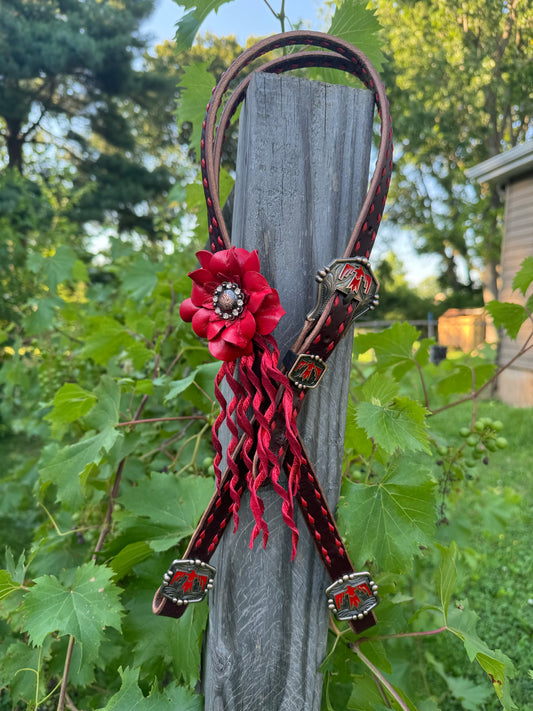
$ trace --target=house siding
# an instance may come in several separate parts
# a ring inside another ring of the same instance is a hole
[[[499,300],[524,304],[533,291],[531,287],[524,299],[522,292],[512,290],[513,279],[525,258],[533,255],[533,174],[507,184],[504,233],[502,250],[501,269],[502,286]],[[525,406],[533,406],[533,351],[529,351],[500,375],[498,385],[498,393],[502,400],[512,405]],[[499,364],[502,365],[511,360],[521,348],[531,330],[531,322],[526,322],[514,342],[505,335],[500,345]]]

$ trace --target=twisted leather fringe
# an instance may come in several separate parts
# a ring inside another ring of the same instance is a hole
[[[259,488],[269,480],[282,501],[282,517],[292,532],[292,560],[296,554],[299,535],[294,519],[294,498],[298,488],[302,455],[296,424],[296,411],[293,404],[293,395],[288,378],[278,369],[279,350],[273,336],[260,336],[256,334],[254,338],[255,351],[253,355],[244,356],[237,361],[224,362],[215,380],[215,394],[221,410],[213,426],[212,440],[216,455],[214,462],[217,484],[220,489],[221,474],[222,448],[219,438],[220,426],[225,422],[232,437],[227,450],[227,465],[231,471],[230,490],[235,531],[238,527],[240,502],[242,491],[239,474],[239,467],[234,456],[241,432],[246,436],[240,454],[247,468],[246,481],[250,494],[250,506],[255,522],[250,541],[250,548],[259,534],[263,533],[263,547],[267,543],[269,532],[268,526],[263,517],[265,506],[259,494]],[[283,456],[287,447],[293,456],[286,489],[279,481]],[[225,379],[233,395],[228,404],[220,389],[221,381]],[[276,445],[272,434],[278,429],[283,429],[283,438],[276,437]]]

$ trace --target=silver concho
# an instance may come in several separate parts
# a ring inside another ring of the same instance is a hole
[[[351,259],[343,259],[335,260],[322,270],[317,273],[316,280],[319,285],[317,302],[313,310],[307,316],[307,320],[314,321],[318,319],[332,295],[337,291],[352,299],[354,307],[352,321],[361,316],[367,311],[375,308],[379,302],[378,292],[379,284],[370,266],[368,258],[356,257]]]

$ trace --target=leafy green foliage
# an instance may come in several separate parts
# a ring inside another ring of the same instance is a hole
[[[362,51],[367,56],[378,71],[382,68],[383,57],[378,36],[381,26],[373,10],[368,8],[368,4],[363,0],[345,0],[341,3],[338,3],[328,31],[332,35],[346,40]]]
[[[126,534],[129,541],[141,534],[152,550],[164,551],[176,545],[178,541],[191,535],[213,492],[212,479],[192,476],[185,476],[174,478],[163,472],[153,472],[149,480],[142,481],[134,488],[125,489],[118,500],[124,511],[117,514],[118,532]]]
[[[532,32],[526,7],[517,7],[511,17],[505,4],[494,3],[489,6],[481,0],[424,0],[414,3],[409,0],[380,0],[376,6],[383,31],[385,58],[383,73],[394,115],[394,129],[397,142],[402,144],[401,154],[396,153],[396,164],[388,216],[398,227],[402,226],[412,234],[419,252],[439,254],[442,260],[441,288],[451,291],[464,290],[472,296],[475,279],[470,272],[481,263],[485,268],[484,286],[497,299],[497,272],[500,256],[503,216],[503,201],[496,181],[484,185],[482,189],[465,176],[465,170],[526,140],[532,106],[530,87],[532,79],[529,57]]]
[[[438,546],[441,558],[439,566],[437,570],[436,577],[437,588],[439,595],[442,609],[445,621],[447,618],[449,604],[455,587],[457,576],[456,565],[457,547],[454,541],[449,548],[442,546]]]
[[[17,590],[22,587],[12,580],[11,576],[7,570],[0,570],[0,600],[4,599]]]
[[[469,658],[477,661],[490,678],[497,696],[505,709],[517,709],[510,696],[508,680],[515,675],[515,670],[511,660],[504,654],[498,650],[490,650],[484,642],[480,640],[475,630],[478,616],[470,610],[463,608],[453,608],[448,618],[448,629],[461,639]]]
[[[415,459],[406,459],[392,465],[379,481],[370,485],[345,482],[342,491],[342,498],[338,508],[339,519],[346,532],[346,539],[354,545],[354,551],[360,559],[379,563],[380,569],[392,572],[404,572],[408,570],[413,556],[419,552],[419,546],[429,544],[434,530],[435,520],[433,503],[435,483],[431,480],[429,470],[425,471],[415,464]]]
[[[363,354],[371,348],[375,351],[379,369],[386,368],[395,365],[407,363],[412,363],[413,352],[419,333],[415,327],[407,323],[395,323],[394,325],[378,334],[362,334],[358,335],[355,343],[358,353]]]
[[[503,326],[511,339],[516,339],[521,327],[529,316],[525,308],[519,304],[509,303],[504,303],[497,301],[491,301],[486,306],[487,310],[493,318],[496,327]]]
[[[89,392],[75,383],[65,383],[56,394],[53,400],[53,409],[44,417],[56,424],[67,424],[76,420],[88,413],[97,401],[97,396],[93,393]]]
[[[55,188],[11,176],[3,180],[0,201],[1,287],[8,296],[0,308],[0,453],[6,464],[1,473],[0,533],[11,544],[0,577],[0,679],[2,707],[37,709],[55,706],[63,678],[74,707],[108,709],[202,709],[196,689],[200,674],[202,640],[208,613],[206,605],[197,606],[177,621],[155,618],[150,610],[153,593],[172,557],[179,557],[214,488],[209,430],[214,419],[213,378],[218,367],[189,328],[177,317],[177,306],[191,291],[186,273],[194,268],[192,230],[169,229],[166,244],[151,240],[170,224],[161,212],[148,224],[131,220],[140,196],[168,188],[162,172],[144,183],[143,171],[125,171],[116,143],[123,116],[128,116],[143,150],[135,150],[126,131],[120,145],[134,150],[130,162],[143,162],[148,138],[140,129],[146,112],[117,97],[117,108],[95,118],[94,130],[115,146],[94,167],[97,183],[118,190],[112,200],[88,187],[78,164],[79,194],[66,189],[62,176]],[[497,540],[515,524],[525,495],[520,487],[530,474],[529,458],[513,481],[513,461],[531,432],[525,424],[519,441],[516,413],[503,424],[472,391],[489,386],[495,367],[481,358],[445,361],[438,368],[428,361],[429,344],[408,324],[397,324],[383,333],[356,336],[356,350],[362,357],[353,372],[352,403],[346,438],[346,474],[338,515],[355,559],[368,566],[380,586],[379,627],[360,640],[347,630],[331,631],[329,655],[324,663],[324,709],[370,711],[386,708],[453,711],[498,699],[505,709],[514,708],[509,689],[514,664],[487,639],[497,624],[500,606],[515,629],[528,630],[527,602],[518,607],[513,602],[526,597],[527,568],[513,568],[513,582],[492,594],[492,579],[484,582],[496,607],[488,620],[477,619],[461,598],[484,610],[483,586],[473,584],[491,565]],[[74,217],[103,215],[121,224],[95,259]],[[195,82],[211,87],[212,77],[192,71],[185,76],[180,120],[201,120],[206,99]],[[181,185],[178,178],[173,200],[186,200],[191,215],[198,215],[198,247],[205,239],[201,184]],[[336,31],[349,35],[364,20],[359,3],[345,2],[335,13]],[[221,3],[187,2],[189,35],[204,15]],[[450,428],[440,426],[458,393],[475,404],[449,420]],[[513,541],[504,540],[509,547],[491,569],[491,578],[500,579],[502,566],[514,558]],[[527,260],[514,285],[525,295],[531,278],[531,264]],[[502,311],[501,326],[513,330],[513,315]],[[527,651],[530,642],[524,632],[516,648]],[[478,550],[484,540],[492,547],[490,558]],[[224,173],[220,181],[226,193],[232,179]],[[500,645],[514,653],[513,637]],[[65,660],[70,659],[71,675],[64,677]],[[390,686],[378,688],[375,675]],[[152,126],[152,136],[165,130]]]
[[[128,669],[119,670],[122,682],[121,688],[100,711],[174,711],[178,709],[182,711],[201,711],[202,707],[201,699],[174,683],[166,686],[164,692],[160,692],[156,689],[152,690],[148,696],[144,696],[138,685],[138,670]]]
[[[378,443],[388,454],[392,454],[398,449],[403,450],[422,450],[429,451],[425,426],[425,408],[410,398],[399,396],[399,386],[392,381],[386,382],[377,375],[366,382],[362,390],[365,399],[356,406],[356,420],[359,426],[365,430],[368,436]]]
[[[22,610],[23,628],[28,634],[31,643],[35,646],[41,646],[48,635],[56,631],[61,635],[72,635],[84,651],[79,661],[89,664],[97,659],[99,647],[104,638],[105,627],[111,626],[120,631],[120,616],[119,591],[111,581],[112,572],[104,566],[88,563],[73,571],[64,571],[61,581],[54,576],[43,576],[36,579],[33,586],[25,597]]]
[[[213,76],[208,70],[211,62],[206,62],[202,63],[195,63],[186,67],[180,82],[180,86],[182,90],[178,112],[179,116],[191,122],[193,126],[193,130],[190,137],[191,144],[198,149],[200,145],[200,139],[202,128],[202,123],[205,115],[207,102],[206,97],[210,98],[213,85]]]
[[[521,267],[517,274],[516,274],[512,285],[514,290],[520,290],[524,296],[525,296],[533,280],[533,257],[529,256],[522,262]]]
[[[178,30],[176,36],[177,49],[181,51],[191,47],[198,32],[202,24],[208,15],[213,11],[217,11],[223,5],[232,0],[177,0],[179,5],[185,9],[189,10],[178,23]]]

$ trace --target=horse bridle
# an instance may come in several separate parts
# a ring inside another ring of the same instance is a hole
[[[295,416],[300,411],[308,389],[317,386],[327,366],[327,360],[354,320],[376,305],[378,284],[368,262],[382,216],[392,172],[392,127],[385,90],[379,76],[365,55],[345,41],[325,34],[309,31],[294,31],[263,39],[241,54],[226,71],[213,91],[202,127],[201,154],[202,180],[206,199],[211,253],[231,249],[231,243],[220,205],[218,180],[224,136],[232,118],[244,98],[252,76],[258,72],[279,73],[307,67],[329,67],[353,74],[373,93],[381,122],[381,139],[375,168],[365,200],[343,256],[318,272],[319,293],[316,306],[308,316],[293,346],[284,357],[282,371],[288,375]],[[367,572],[355,572],[302,441],[297,434],[302,457],[298,465],[298,481],[294,494],[318,553],[332,581],[326,592],[330,610],[340,619],[348,621],[358,634],[377,622],[372,609],[378,604],[377,587]],[[212,586],[215,571],[209,562],[223,533],[233,516],[230,481],[238,480],[238,494],[246,488],[250,457],[244,456],[246,433],[231,451],[232,467],[226,467],[219,484],[189,543],[183,559],[173,561],[154,597],[154,614],[180,618],[190,602],[200,601]],[[294,464],[295,454],[287,442],[279,389],[272,424],[272,449],[278,452],[287,476]],[[320,51],[307,49],[273,59],[253,70],[233,91],[224,106],[217,126],[217,116],[230,85],[251,62],[271,51],[296,45],[319,47]],[[251,417],[248,432],[256,437],[258,423]]]

